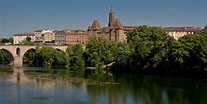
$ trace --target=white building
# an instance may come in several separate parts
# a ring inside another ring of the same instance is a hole
[[[33,41],[35,40],[35,34],[33,33],[19,33],[14,35],[13,36],[13,44],[19,44],[23,41],[26,40],[27,37],[30,37],[32,42]]]
[[[194,28],[196,27],[165,27],[162,29],[166,30],[167,34],[173,37],[175,37],[173,38],[177,40],[181,37],[189,34],[195,34],[201,31],[203,29],[199,27]]]

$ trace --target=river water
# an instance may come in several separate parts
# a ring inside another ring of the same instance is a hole
[[[14,68],[14,72],[0,72],[0,104],[207,104],[207,80],[196,80],[175,78],[157,77],[145,76],[126,74],[118,74],[108,75],[102,74],[74,72],[53,70],[52,69],[26,67]],[[1,71],[4,68],[0,68]]]

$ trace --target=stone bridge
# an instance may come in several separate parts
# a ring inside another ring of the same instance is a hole
[[[0,49],[4,50],[5,51],[9,54],[10,62],[11,65],[18,66],[22,66],[23,62],[22,61],[24,55],[28,50],[32,49],[36,50],[36,47],[38,46],[31,45],[0,45]],[[53,45],[50,45],[48,46],[54,48],[58,50],[64,51],[66,50],[68,46],[66,45],[62,46],[58,45],[51,46]],[[39,46],[41,48],[44,46]]]

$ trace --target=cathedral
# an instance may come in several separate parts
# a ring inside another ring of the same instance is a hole
[[[97,19],[94,19],[94,20],[91,26],[89,26],[87,30],[89,35],[89,37],[93,35],[98,35],[102,36],[111,41],[120,42],[124,41],[125,39],[126,41],[126,33],[130,30],[139,26],[122,26],[122,25],[119,19],[114,17],[115,15],[113,8],[111,6],[111,9],[109,13],[109,22],[107,27],[100,27],[100,25]]]

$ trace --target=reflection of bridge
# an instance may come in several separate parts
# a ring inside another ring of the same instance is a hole
[[[0,46],[0,49],[4,50],[9,54],[10,60],[10,64],[16,66],[22,66],[22,60],[24,55],[28,50],[33,49],[35,50],[36,48],[36,46],[32,45],[2,45],[4,46]],[[51,46],[49,47],[55,48],[55,49],[64,51],[66,50],[68,46],[64,46],[54,45],[56,46]],[[42,47],[41,45],[40,48]]]

